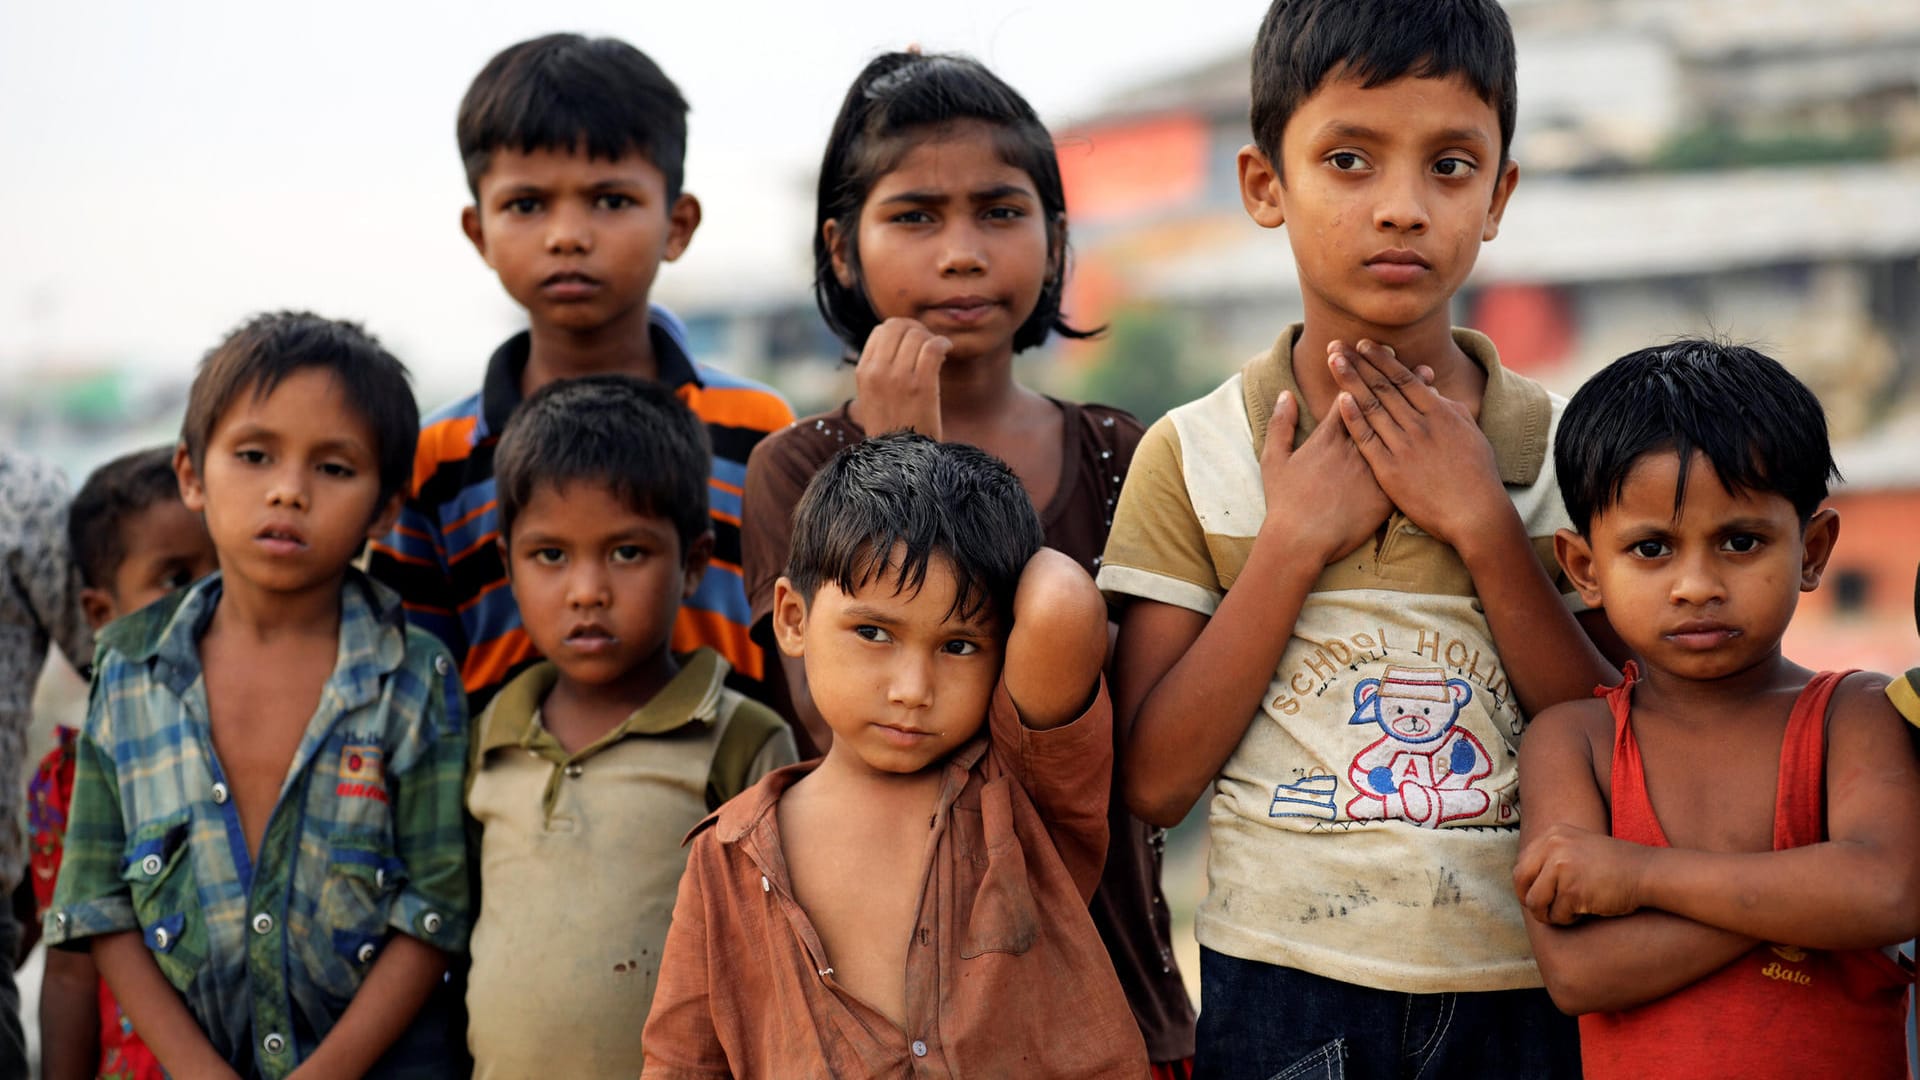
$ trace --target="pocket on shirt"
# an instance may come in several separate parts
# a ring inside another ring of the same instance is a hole
[[[184,810],[160,820],[139,826],[125,847],[122,874],[144,940],[166,978],[178,989],[185,989],[207,960],[205,917],[198,906],[196,878],[190,853],[191,811]]]
[[[981,837],[986,863],[968,915],[961,956],[968,959],[990,953],[1025,954],[1037,936],[1037,918],[1023,850],[1013,827],[1010,781],[1002,777],[983,785],[980,791]]]
[[[403,882],[402,863],[394,856],[391,842],[384,833],[337,832],[331,840],[329,866],[317,900],[312,931],[299,937],[299,948],[311,979],[326,993],[344,1001],[355,992],[385,940],[388,908]]]

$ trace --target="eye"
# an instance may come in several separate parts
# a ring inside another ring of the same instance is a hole
[[[1645,559],[1654,559],[1662,557],[1671,553],[1671,549],[1663,542],[1656,540],[1641,540],[1629,546],[1628,552],[1636,558]]]
[[[186,586],[196,579],[187,567],[174,567],[162,578],[161,585],[170,591]]]
[[[1472,176],[1478,168],[1473,162],[1459,157],[1446,157],[1435,162],[1433,168],[1438,175],[1449,178],[1462,179]]]
[[[947,655],[962,656],[972,655],[980,651],[978,644],[967,640],[956,639],[945,642],[942,647],[942,651]]]
[[[1367,166],[1367,162],[1359,154],[1349,151],[1336,151],[1326,157],[1326,163],[1338,171],[1348,172],[1359,171]]]
[[[264,464],[267,460],[267,456],[264,451],[252,448],[245,448],[235,451],[234,456],[237,460],[250,465],[257,465]]]
[[[537,565],[548,566],[556,566],[562,564],[565,558],[564,553],[554,546],[532,548],[526,556]]]
[[[1757,551],[1763,546],[1762,538],[1749,534],[1737,534],[1726,539],[1722,545],[1725,550],[1737,554],[1749,554]]]
[[[603,193],[596,199],[596,205],[604,209],[618,210],[637,205],[637,201],[625,194],[617,193]]]
[[[638,562],[646,558],[648,551],[643,546],[636,544],[623,544],[615,547],[610,554],[611,561],[616,564],[624,564]]]
[[[541,205],[540,200],[531,196],[522,196],[509,200],[503,204],[503,209],[509,213],[519,215],[531,214],[539,210]]]
[[[864,640],[876,643],[887,643],[892,640],[887,631],[878,627],[864,624],[854,628],[854,632]]]
[[[357,471],[352,466],[337,462],[324,462],[318,466],[320,472],[328,476],[340,479],[350,479],[357,475]]]
[[[930,213],[921,209],[914,209],[900,212],[890,216],[889,221],[893,223],[907,225],[930,224],[935,220]]]
[[[998,205],[987,208],[981,215],[990,220],[1007,221],[1020,220],[1027,216],[1026,210],[1021,207],[1009,205]]]

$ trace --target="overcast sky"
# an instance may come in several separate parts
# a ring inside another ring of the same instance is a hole
[[[881,0],[483,3],[337,2],[318,4],[187,2],[79,4],[0,0],[0,196],[7,208],[0,240],[0,380],[33,359],[124,360],[183,370],[248,312],[291,305],[366,321],[433,387],[472,381],[489,350],[520,318],[456,227],[466,191],[452,135],[455,107],[469,80],[489,56],[513,41],[560,29],[629,39],[659,61],[692,103],[687,187],[702,197],[707,218],[688,256],[663,279],[670,300],[673,278],[754,277],[805,266],[806,231],[792,226],[840,96],[871,54],[910,43],[974,53],[1029,97],[1052,125],[1083,115],[1112,89],[1249,45],[1265,0],[1218,0],[1172,5],[1131,0]]]

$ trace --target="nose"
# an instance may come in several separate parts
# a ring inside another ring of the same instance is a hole
[[[933,683],[931,658],[909,654],[908,650],[904,650],[889,671],[888,700],[892,705],[916,710],[928,708],[933,702]]]
[[[943,248],[939,269],[943,277],[970,277],[984,274],[988,266],[985,251],[977,230],[962,226],[947,230],[946,244]]]
[[[1676,604],[1700,606],[1723,600],[1726,594],[1724,582],[1716,562],[1709,553],[1702,552],[1676,558],[1675,573],[1670,590],[1670,599]]]
[[[1423,176],[1410,169],[1401,169],[1389,173],[1380,180],[1374,214],[1376,228],[1384,231],[1423,234],[1431,220],[1425,204]]]
[[[593,249],[593,232],[589,213],[569,200],[556,201],[547,218],[547,250],[553,254],[585,254]]]
[[[566,595],[569,606],[575,609],[605,608],[610,605],[611,595],[608,577],[603,566],[596,561],[583,560],[570,566],[566,582]]]
[[[269,482],[267,500],[270,506],[305,510],[309,504],[309,493],[307,485],[308,474],[306,469],[297,463],[290,462],[274,471]]]

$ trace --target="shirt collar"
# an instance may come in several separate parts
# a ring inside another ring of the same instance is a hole
[[[626,737],[662,735],[693,724],[709,726],[717,721],[728,665],[712,648],[703,647],[684,659],[680,670],[652,699],[629,715],[620,725],[572,758],[583,758]],[[540,707],[558,680],[559,670],[551,662],[541,661],[518,676],[501,689],[487,707],[492,715],[482,727],[484,734],[478,752],[482,760],[491,750],[508,748],[549,749],[567,758],[551,735],[536,723]]]
[[[1550,396],[1537,382],[1504,370],[1492,340],[1475,331],[1457,327],[1452,330],[1453,340],[1486,374],[1487,384],[1478,421],[1493,450],[1503,484],[1521,486],[1532,484],[1540,474],[1548,447],[1552,408]],[[1272,350],[1252,360],[1243,368],[1245,405],[1251,423],[1256,454],[1263,445],[1274,405],[1283,389],[1300,396],[1292,365],[1292,351],[1304,327],[1298,322],[1282,332]],[[1302,444],[1318,424],[1315,418],[1302,411],[1297,424],[1295,446]]]
[[[499,346],[489,360],[482,388],[482,410],[487,432],[497,436],[503,429],[514,408],[523,400],[522,380],[530,355],[530,331],[520,331]],[[658,371],[658,381],[671,390],[687,384],[702,385],[697,372],[686,350],[667,323],[665,313],[657,308],[650,312],[648,329]]]

